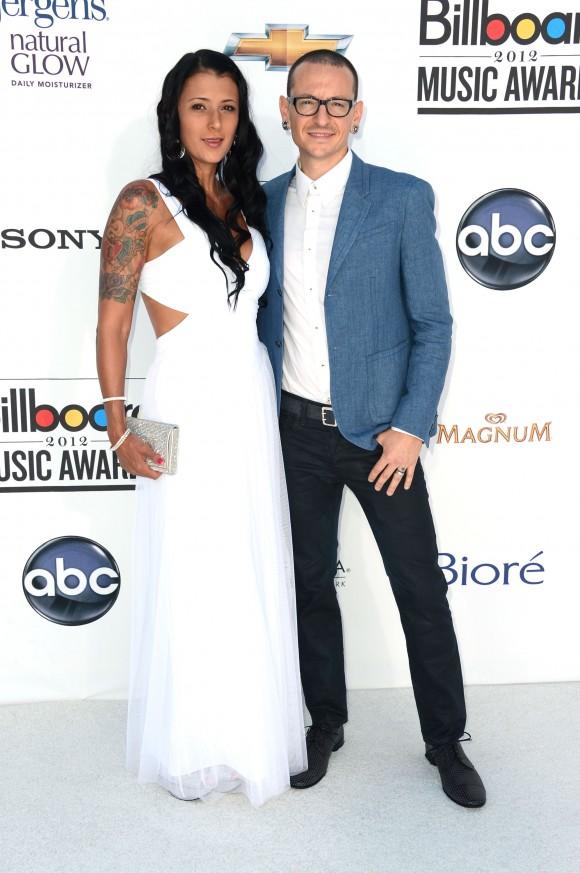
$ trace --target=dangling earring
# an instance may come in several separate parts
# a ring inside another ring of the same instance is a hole
[[[289,128],[289,124],[287,120],[283,120],[285,121],[282,121],[282,127],[286,132]]]
[[[181,142],[177,139],[176,144],[180,147],[178,152],[175,156],[167,152],[167,156],[169,160],[175,161],[180,160],[184,157],[186,152],[185,148]]]
[[[231,146],[227,153],[222,160],[222,164],[223,164],[230,158],[232,151],[235,147],[236,146],[238,141],[238,137],[236,133],[233,139]]]
[[[353,125],[351,132],[354,134],[358,133],[359,127],[358,125]]]

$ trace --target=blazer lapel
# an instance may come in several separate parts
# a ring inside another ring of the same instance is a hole
[[[327,281],[327,289],[331,286],[341,266],[355,241],[358,232],[370,208],[368,177],[365,165],[353,152],[353,161],[351,170],[345,190],[338,219],[330,260]]]
[[[276,195],[270,199],[270,230],[273,247],[273,254],[272,265],[280,288],[283,286],[284,258],[284,222],[286,199],[289,184],[295,173],[295,168],[294,168],[282,177]]]

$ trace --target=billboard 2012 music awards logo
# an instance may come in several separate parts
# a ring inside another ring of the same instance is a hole
[[[418,68],[417,101],[419,114],[476,114],[580,112],[580,11],[545,11],[547,3],[522,2],[519,14],[507,14],[501,0],[421,0],[420,17],[420,64]],[[530,7],[541,7],[542,11],[528,11]]]
[[[61,625],[77,626],[97,621],[111,609],[118,597],[121,579],[118,565],[111,553],[100,544],[81,536],[65,536],[50,540],[36,549],[26,562],[22,580],[24,594],[31,607],[40,615],[48,620]]]
[[[9,33],[7,54],[10,66],[11,86],[26,88],[54,88],[91,89],[92,83],[86,78],[90,60],[86,27],[108,20],[106,5],[107,0],[0,0],[0,25],[18,28],[16,32]],[[69,29],[71,21],[75,27],[73,33],[57,33],[53,28],[64,22]]]
[[[134,477],[122,469],[115,453],[111,452],[106,430],[106,413],[101,402],[95,398],[100,396],[97,379],[65,379],[17,380],[0,379],[0,492],[13,493],[49,491],[115,491],[134,490]],[[129,402],[126,406],[127,414],[137,416],[140,407]],[[130,385],[140,384],[143,379],[134,378],[127,380]]]
[[[477,199],[466,211],[459,223],[456,243],[459,260],[465,271],[479,284],[495,290],[511,290],[519,288],[535,280],[549,264],[555,248],[556,234],[554,221],[549,210],[539,198],[527,191],[507,188],[490,192]]]

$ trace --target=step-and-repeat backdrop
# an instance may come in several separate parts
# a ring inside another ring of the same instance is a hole
[[[359,69],[366,116],[352,146],[364,160],[428,178],[436,191],[438,224],[455,322],[454,353],[441,406],[438,435],[423,455],[467,683],[535,682],[580,679],[577,617],[580,613],[576,444],[578,431],[578,257],[580,250],[580,182],[577,157],[580,135],[580,0],[569,0],[563,13],[547,0],[421,0],[368,2],[224,2],[201,10],[185,0],[0,0],[0,93],[2,108],[0,225],[2,280],[0,335],[0,471],[1,523],[0,700],[125,696],[130,602],[136,582],[130,569],[134,485],[109,450],[94,356],[99,250],[106,216],[120,187],[159,168],[155,112],[164,75],[184,52],[207,46],[233,54],[249,81],[255,120],[265,144],[264,180],[285,170],[295,161],[295,148],[280,124],[277,107],[289,62],[315,45],[341,50]],[[378,552],[356,502],[348,493],[343,506],[336,584],[343,611],[349,687],[409,685],[403,635]],[[132,337],[126,396],[138,405],[154,342],[141,306]],[[184,572],[196,580],[196,531]],[[183,391],[193,391],[201,373],[183,373]]]

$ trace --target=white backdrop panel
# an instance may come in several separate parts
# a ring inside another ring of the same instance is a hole
[[[216,12],[202,15],[186,0],[160,6],[152,0],[93,3],[94,17],[105,6],[104,20],[63,17],[47,27],[34,24],[34,2],[3,6],[0,18],[0,98],[6,123],[0,143],[2,192],[0,215],[3,305],[0,334],[3,482],[2,504],[3,606],[0,622],[0,701],[125,696],[131,588],[130,545],[134,492],[106,489],[128,483],[113,476],[64,480],[59,473],[62,449],[91,458],[105,447],[102,432],[88,425],[76,432],[59,425],[52,433],[26,430],[12,419],[10,390],[36,390],[36,405],[93,407],[100,401],[94,359],[99,235],[116,194],[126,182],[158,170],[155,109],[164,75],[183,53],[203,46],[223,50],[232,33],[263,33],[267,24],[305,24],[312,35],[353,35],[346,54],[359,70],[366,114],[352,146],[363,159],[428,178],[436,191],[438,224],[455,322],[453,358],[439,416],[448,435],[456,424],[458,440],[486,425],[485,416],[506,416],[503,427],[537,425],[539,440],[520,442],[435,441],[423,452],[444,567],[453,562],[460,575],[449,590],[467,683],[579,680],[579,644],[573,623],[580,607],[575,551],[577,471],[573,461],[579,422],[577,396],[578,253],[580,185],[575,163],[580,131],[577,114],[417,114],[417,70],[422,64],[494,64],[492,47],[422,46],[419,42],[421,2],[256,2],[244,8],[225,0]],[[343,610],[348,681],[350,688],[409,685],[403,634],[376,546],[353,497],[346,495],[341,518],[337,587]],[[501,187],[529,190],[547,205],[556,222],[556,249],[550,264],[536,280],[517,290],[493,291],[471,280],[457,258],[455,238],[462,214],[480,196]],[[67,534],[90,538],[112,552],[121,570],[120,594],[112,609],[95,623],[72,627],[49,622],[31,608],[22,591],[22,572],[27,559],[42,543]],[[254,117],[267,151],[260,175],[266,180],[291,166],[296,152],[278,119],[277,102],[285,87],[285,73],[266,70],[263,62],[239,60],[250,85]],[[38,41],[40,35],[86,38],[87,75],[18,74],[11,68],[16,33]],[[137,404],[152,348],[152,330],[139,310],[131,348],[128,389],[130,401]],[[13,451],[35,452],[50,452],[53,476],[47,483],[15,479]],[[579,51],[577,46],[552,46],[537,40],[538,61],[516,59],[511,66],[554,63],[543,55]],[[524,9],[517,1],[489,5],[512,19]],[[91,88],[38,87],[41,81],[90,83]],[[535,0],[528,5],[540,19],[554,10],[552,4]],[[81,249],[57,231],[83,232]],[[485,51],[488,59],[460,61],[458,55]],[[82,491],[47,490],[65,485],[94,489]],[[429,53],[450,56],[445,61],[420,58]],[[542,571],[523,567],[536,557]],[[522,49],[511,40],[501,50]]]

